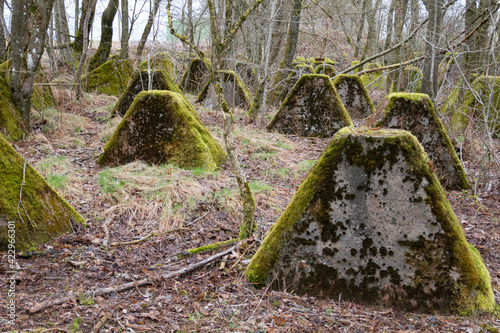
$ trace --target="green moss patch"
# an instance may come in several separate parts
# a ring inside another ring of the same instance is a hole
[[[218,168],[226,159],[226,155],[220,146],[201,122],[195,110],[182,94],[168,91],[151,90],[140,92],[134,100],[115,132],[104,147],[104,152],[97,161],[100,165],[113,166],[124,164],[137,160],[141,160],[152,164],[169,163],[184,168],[204,167],[212,170]]]
[[[118,55],[114,55],[106,62],[97,68],[82,77],[82,87],[85,92],[94,92],[98,94],[103,94],[111,96],[119,96],[124,92],[133,73],[132,63],[128,60],[120,59]]]
[[[194,58],[190,63],[188,67],[182,77],[181,81],[179,85],[183,91],[195,94],[199,94],[205,86],[209,79],[210,73],[211,64],[208,60],[205,62],[199,58]]]
[[[4,72],[0,72],[0,133],[6,138],[11,141],[13,141],[21,139],[23,135],[21,114],[13,102],[12,93],[10,89],[9,84]],[[5,62],[2,66],[6,65]]]
[[[463,231],[446,198],[438,180],[430,169],[425,152],[414,136],[404,130],[377,130],[344,128],[336,134],[283,213],[268,233],[246,270],[247,279],[257,286],[269,285],[275,289],[286,288],[300,294],[306,294],[335,300],[339,298],[364,304],[421,312],[460,313],[472,313],[476,311],[493,311],[495,303],[488,273],[479,255],[466,241]]]
[[[328,64],[320,63],[315,68],[313,73],[316,74],[322,74],[327,75],[330,77],[335,77],[337,74],[335,69],[333,65],[332,64]]]
[[[49,83],[47,76],[44,72],[40,65],[35,78],[35,84],[33,88],[32,103],[33,107],[39,110],[52,107],[56,107],[57,103],[54,97],[52,89],[50,85],[46,85]]]
[[[224,96],[227,103],[230,107],[237,107],[246,108],[250,106],[250,102],[252,97],[250,92],[245,84],[234,71],[227,71],[220,71],[222,80],[222,85],[224,92]],[[205,107],[209,107],[218,106],[217,96],[214,88],[211,82],[207,82],[203,89],[197,97],[196,102],[205,104]]]
[[[148,70],[152,71],[161,70],[166,72],[169,77],[174,77],[174,65],[171,58],[169,54],[165,53],[159,53],[154,55],[143,60],[140,64],[140,71],[148,71]]]
[[[339,75],[333,80],[333,84],[336,89],[343,104],[352,118],[364,118],[372,115],[375,111],[374,105],[370,98],[366,89],[363,84],[361,79],[356,75]]]
[[[385,89],[385,86],[386,82],[385,78],[383,75],[383,71],[376,71],[361,75],[361,79],[365,87],[369,87],[371,89]],[[382,67],[382,65],[378,63],[369,63],[363,66],[363,70],[369,69],[373,69]],[[355,74],[360,69],[356,69],[354,72]]]
[[[6,250],[10,241],[9,222],[15,222],[15,250],[20,251],[30,249],[35,245],[48,242],[61,233],[71,230],[71,221],[82,224],[86,223],[80,214],[75,211],[70,205],[51,188],[41,175],[24,160],[2,136],[0,136],[0,249]],[[19,198],[22,187],[22,204],[19,204]]]
[[[428,155],[434,166],[436,174],[445,188],[450,189],[465,189],[470,187],[465,171],[458,157],[442,123],[434,109],[433,103],[427,95],[421,94],[394,93],[387,96],[383,102],[384,107],[380,107],[379,110],[368,123],[372,126],[404,129],[409,131],[416,136]]]
[[[146,70],[142,69],[135,73],[131,79],[128,86],[115,105],[112,111],[112,114],[118,114],[123,117],[131,105],[135,98],[141,91],[152,90],[163,90],[170,91],[182,94],[181,90],[177,86],[173,81],[165,70],[157,69],[159,70]]]
[[[325,75],[303,75],[294,87],[267,128],[285,134],[290,134],[302,136],[317,137],[329,137],[333,135],[342,127],[352,125],[352,121],[341,101],[339,96],[329,77]]]

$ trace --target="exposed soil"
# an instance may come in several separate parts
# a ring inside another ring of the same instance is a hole
[[[412,313],[360,306],[343,300],[321,300],[306,296],[299,297],[291,293],[255,289],[244,278],[244,268],[267,231],[284,209],[312,164],[330,140],[289,136],[265,132],[264,126],[252,125],[241,109],[235,115],[235,135],[240,162],[246,173],[256,184],[258,230],[247,246],[188,274],[165,280],[161,276],[199,261],[227,248],[195,255],[179,260],[169,260],[175,255],[189,249],[238,237],[241,206],[237,197],[236,182],[226,165],[217,174],[175,171],[195,181],[202,190],[193,201],[170,219],[161,219],[160,199],[146,205],[141,195],[142,187],[124,185],[121,191],[104,193],[101,177],[104,169],[96,165],[95,161],[105,142],[102,136],[117,124],[106,120],[115,99],[90,95],[85,102],[76,105],[65,90],[61,90],[58,97],[61,113],[54,115],[58,121],[49,129],[42,119],[34,120],[34,135],[13,145],[31,164],[40,169],[44,161],[55,156],[65,158],[65,171],[54,171],[69,177],[59,191],[88,221],[87,229],[74,226],[74,231],[19,257],[16,292],[17,319],[15,328],[0,320],[1,331],[10,330],[48,332],[90,332],[101,324],[100,332],[184,331],[317,332],[499,332],[500,316],[482,314],[466,317]],[[500,297],[500,169],[492,162],[482,169],[476,153],[469,150],[465,163],[471,183],[481,185],[476,196],[470,191],[446,193],[469,241],[480,251],[490,273],[498,302]],[[154,284],[98,296],[91,295],[93,290],[138,280],[149,278]],[[197,105],[202,120],[216,136],[221,133],[221,115]],[[76,298],[34,314],[28,314],[27,310],[38,303],[74,294]],[[187,201],[190,192],[179,190],[178,206]],[[137,240],[152,232],[164,232],[141,242]],[[109,245],[115,242],[137,241],[137,245]],[[6,284],[0,296],[1,304],[6,304]],[[496,140],[496,156],[500,158],[500,141]],[[1,274],[5,277],[5,268],[1,267]],[[5,306],[0,317],[5,318]]]

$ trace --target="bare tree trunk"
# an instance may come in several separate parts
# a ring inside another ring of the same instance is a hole
[[[394,12],[397,0],[391,0],[390,8],[389,8],[387,20],[386,31],[386,37],[384,45],[384,49],[388,49],[391,47],[393,31],[394,27],[393,23],[394,21]],[[390,61],[389,59],[385,58],[384,60],[384,64],[387,65],[391,62]]]
[[[368,1],[372,2],[370,1],[372,0],[363,0],[362,4],[362,8],[361,17],[359,23],[358,32],[356,40],[354,57],[357,59],[359,57],[359,53],[361,48],[361,41],[366,17],[367,5]]]
[[[429,95],[434,104],[437,93],[438,85],[438,66],[442,57],[442,56],[438,50],[440,37],[441,39],[442,23],[446,9],[442,0],[423,0],[424,4],[427,8],[429,20],[427,28],[426,45],[426,56],[424,63],[422,85],[422,93]]]
[[[63,46],[60,50],[61,55],[62,59],[65,63],[72,63],[72,55],[68,47],[70,43],[69,32],[69,28],[66,15],[65,9],[65,5],[64,0],[56,0],[54,5],[56,36],[57,41],[59,46]]]
[[[406,15],[408,4],[408,0],[397,0],[397,4],[395,10],[394,33],[394,37],[395,41],[399,43],[403,40],[403,30],[404,24],[406,20]],[[395,87],[395,91],[400,91],[400,83],[402,79],[402,69],[394,72],[391,76],[392,85]],[[392,63],[400,63],[404,61],[404,53],[405,47],[402,47],[395,50],[394,54],[394,58],[392,59]]]
[[[81,84],[81,80],[83,71],[84,64],[87,56],[88,48],[88,35],[89,31],[88,26],[90,24],[92,13],[91,11],[87,11],[85,16],[83,19],[84,24],[82,28],[83,33],[82,40],[83,41],[82,52],[79,62],[79,65],[75,76],[76,92],[76,100],[80,100],[82,96]],[[89,0],[92,2],[89,4],[95,8],[97,0]]]
[[[367,7],[367,16],[368,30],[367,34],[366,43],[361,56],[361,60],[364,60],[365,58],[374,54],[374,49],[376,38],[376,28],[377,22],[375,17],[380,5],[381,0],[377,0],[374,7],[372,9],[372,0],[368,0]]]
[[[74,17],[74,35],[76,36],[78,28],[79,19],[80,11],[79,0],[75,0],[74,3],[75,8]]]
[[[36,71],[44,50],[47,30],[51,17],[54,0],[40,0],[30,1],[28,6],[28,1],[24,0],[17,0],[13,2],[12,27],[12,62],[10,86],[13,93],[13,99],[21,114],[24,126],[26,131],[30,131],[30,124],[31,102]]]
[[[6,57],[6,50],[7,44],[6,31],[4,28],[3,24],[0,24],[0,63],[4,61]],[[4,18],[4,6],[5,0],[0,0],[0,17]]]
[[[150,11],[147,23],[145,27],[138,46],[137,48],[136,55],[138,63],[140,63],[140,59],[146,43],[147,41],[148,36],[150,32],[154,22],[154,19],[159,9],[160,4],[162,0],[155,0],[154,3],[154,8],[150,8]]]
[[[120,56],[121,59],[128,59],[129,57],[129,38],[130,34],[129,29],[129,25],[128,4],[128,0],[121,0],[121,4],[122,24],[121,47]]]
[[[280,69],[277,73],[274,79],[273,84],[274,89],[271,94],[267,97],[269,104],[274,104],[278,103],[280,99],[281,89],[278,87],[282,85],[282,81],[288,76],[288,72],[291,67],[294,58],[298,40],[302,5],[302,0],[293,0],[290,16],[290,22],[287,35],[287,40],[285,45],[284,56],[280,64]]]
[[[90,59],[88,71],[91,71],[95,69],[100,66],[108,60],[112,45],[113,29],[113,21],[115,16],[118,9],[119,1],[117,0],[109,0],[108,5],[102,15],[101,22],[101,37],[98,49],[92,58]]]
[[[82,11],[80,17],[78,28],[75,34],[75,38],[71,46],[76,52],[82,52],[84,42],[83,39],[84,34],[83,33],[83,27],[87,25],[87,33],[85,34],[87,38],[86,42],[88,46],[88,36],[90,35],[90,31],[92,27],[94,16],[95,15],[96,1],[90,0],[82,0]],[[85,20],[88,18],[88,21]],[[89,13],[89,15],[86,14]]]

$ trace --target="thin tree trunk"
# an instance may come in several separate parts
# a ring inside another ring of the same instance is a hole
[[[87,46],[89,41],[88,38],[90,34],[90,31],[92,27],[95,14],[96,2],[92,0],[82,0],[82,9],[80,17],[79,24],[78,28],[75,34],[75,38],[71,46],[76,52],[82,52],[83,46],[83,27],[87,25],[87,41],[86,39]],[[88,11],[90,14],[89,16],[87,15]],[[85,21],[87,17],[89,21]]]
[[[129,25],[128,4],[128,0],[120,0],[121,2],[122,25],[121,45],[120,58],[123,59],[128,59],[129,57],[129,35],[130,37],[129,29]]]
[[[280,69],[275,76],[272,87],[275,87],[271,94],[267,97],[270,105],[274,105],[280,101],[281,88],[277,85],[281,85],[283,80],[288,76],[288,72],[291,67],[294,58],[298,40],[300,22],[302,6],[302,0],[293,0],[290,17],[290,22],[287,35],[287,40],[285,45],[284,56],[280,64]]]
[[[158,11],[160,6],[161,0],[155,0],[154,3],[154,8],[150,8],[150,11],[147,23],[145,27],[138,46],[137,48],[136,55],[138,63],[140,63],[141,56],[148,38],[150,32],[154,22],[154,19]]]
[[[63,46],[60,50],[61,55],[62,59],[65,63],[72,63],[72,55],[68,47],[70,42],[69,33],[69,28],[66,15],[65,8],[64,0],[56,0],[54,5],[56,36],[57,41],[59,46]]]
[[[364,60],[367,56],[371,56],[374,52],[374,47],[376,39],[376,32],[377,26],[376,28],[377,23],[375,17],[380,5],[381,0],[377,0],[375,4],[374,8],[372,8],[372,0],[368,0],[367,9],[367,17],[368,29],[365,47],[364,46],[362,57],[361,55],[361,60]]]
[[[6,31],[4,28],[3,24],[0,24],[0,62],[4,62],[4,61],[6,57],[6,52],[7,44]],[[4,15],[4,4],[5,0],[0,0],[0,17],[4,18],[3,17]]]
[[[368,4],[367,5],[368,1],[372,2],[370,1],[372,0],[363,0],[362,4],[362,8],[361,17],[359,22],[358,33],[356,39],[355,50],[354,57],[357,59],[359,57],[359,53],[361,49],[361,41],[366,17],[366,13]]]
[[[80,11],[79,0],[75,0],[74,3],[75,8],[74,17],[74,35],[76,36],[78,28],[79,19]]]
[[[76,92],[76,100],[80,100],[82,96],[81,81],[83,70],[84,64],[86,60],[88,49],[88,31],[89,33],[88,25],[90,24],[92,12],[88,11],[85,16],[83,20],[84,24],[82,28],[83,34],[82,39],[83,43],[82,52],[79,62],[79,65],[75,76]],[[95,7],[97,0],[90,0],[93,7]]]
[[[423,2],[427,9],[429,18],[427,29],[426,46],[426,56],[424,63],[422,85],[422,93],[429,95],[429,96],[434,103],[436,98],[438,86],[438,66],[442,57],[438,51],[439,45],[439,40],[441,36],[442,22],[446,9],[443,9],[443,2],[440,0],[424,0]]]
[[[389,8],[387,20],[386,31],[386,37],[384,45],[384,49],[388,49],[391,47],[393,30],[394,28],[393,22],[394,16],[394,12],[397,0],[391,0],[390,8]],[[390,60],[386,58],[384,61],[384,64],[387,65],[390,63]]]

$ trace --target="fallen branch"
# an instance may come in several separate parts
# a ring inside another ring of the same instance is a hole
[[[91,333],[98,333],[99,331],[111,317],[111,313],[108,312],[98,321],[92,330]]]
[[[161,276],[162,279],[168,279],[180,276],[190,272],[196,269],[212,262],[228,254],[237,249],[242,245],[239,243],[224,251],[181,269]],[[105,294],[116,293],[126,290],[152,284],[154,280],[146,278],[141,280],[131,282],[111,287],[108,287],[90,291],[86,293],[92,297]],[[77,299],[78,295],[74,294],[73,295],[46,301],[35,305],[28,309],[28,314],[33,314],[52,306],[58,305],[69,301],[73,301]]]
[[[137,244],[145,241],[153,237],[162,236],[166,234],[171,233],[182,230],[187,231],[192,230],[194,229],[188,228],[175,228],[177,229],[173,229],[161,232],[151,232],[145,236],[139,239],[131,241],[121,242],[114,242],[110,244],[110,246],[129,245]]]

